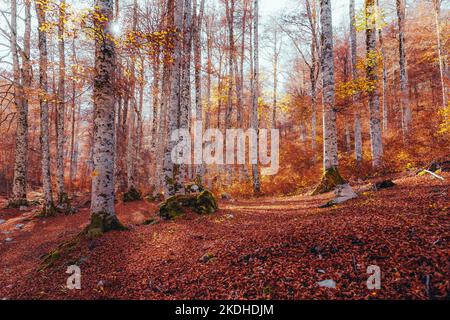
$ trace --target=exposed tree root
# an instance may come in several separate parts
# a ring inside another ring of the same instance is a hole
[[[100,236],[104,233],[113,230],[122,231],[129,230],[119,222],[116,216],[112,216],[105,213],[101,212],[92,214],[91,219],[91,223],[82,230],[81,232],[71,239],[62,243],[42,257],[41,263],[38,271],[42,271],[50,267],[63,256],[68,254],[74,251],[82,240],[86,239],[91,240]]]
[[[115,230],[120,231],[128,230],[125,226],[121,224],[116,215],[111,215],[104,212],[99,212],[91,214],[91,223],[86,227],[86,231],[88,238],[92,239],[102,235],[103,233]]]
[[[319,184],[311,194],[312,196],[321,194],[333,191],[337,186],[343,185],[347,183],[345,179],[343,179],[339,172],[339,171],[336,167],[332,167],[334,168],[327,169],[323,175],[320,183]]]
[[[7,207],[8,209],[15,208],[20,208],[22,206],[29,206],[30,204],[28,200],[26,199],[12,199],[8,202]]]

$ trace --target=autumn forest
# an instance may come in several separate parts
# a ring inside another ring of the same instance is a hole
[[[370,299],[448,300],[450,296],[449,250],[450,210],[450,105],[449,100],[450,2],[441,0],[87,0],[0,0],[0,300],[44,299],[221,300],[333,300]],[[203,309],[184,310],[184,316]]]

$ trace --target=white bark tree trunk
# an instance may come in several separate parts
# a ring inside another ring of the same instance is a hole
[[[62,205],[65,199],[64,174],[64,154],[65,134],[64,130],[65,110],[65,67],[66,69],[65,60],[65,42],[64,37],[66,13],[66,4],[65,0],[61,0],[59,6],[58,37],[59,67],[58,89],[57,94],[57,109],[56,132],[57,143],[56,154],[57,185],[58,205]]]
[[[353,81],[356,81],[358,76],[357,73],[357,38],[356,27],[355,4],[355,0],[350,0],[349,15],[350,13],[350,30],[351,50],[352,72],[352,77]],[[357,102],[357,98],[354,94],[352,98],[354,107],[354,134],[355,160],[358,165],[362,163],[362,144],[361,121],[361,117],[359,108],[359,104]]]
[[[377,85],[378,80],[377,71],[376,44],[376,25],[374,19],[373,19],[375,11],[375,4],[374,0],[365,0],[366,28],[366,76],[371,88],[368,93],[369,97],[369,106],[370,128],[371,143],[372,163],[373,167],[379,167],[381,164],[383,154],[382,135],[380,116],[379,95]]]
[[[388,116],[387,93],[387,74],[386,59],[386,55],[383,36],[383,30],[382,26],[378,26],[378,34],[381,52],[382,66],[382,75],[383,79],[382,92],[382,125],[383,131],[387,131],[388,127]],[[378,12],[380,12],[379,0],[377,0],[376,3]]]
[[[48,70],[47,39],[46,31],[43,29],[46,24],[46,15],[43,6],[40,2],[36,2],[35,4],[39,27],[38,34],[39,60],[39,83],[40,91],[39,95],[40,111],[40,137],[42,158],[41,167],[41,171],[44,197],[43,212],[44,215],[55,215],[55,210],[53,201],[50,171],[50,159],[49,136],[49,106],[48,102],[49,98],[47,68]]]
[[[197,7],[197,2],[198,1],[194,0],[194,15],[193,24],[194,28],[193,33],[194,58],[195,72],[195,97],[196,119],[197,121],[201,121],[203,124],[203,106],[201,78],[201,66],[202,60],[201,35],[203,19],[204,12],[205,0],[200,0],[200,8],[198,12]],[[205,174],[205,167],[204,163],[196,166],[196,179],[202,181]]]
[[[97,12],[108,20],[95,20],[95,28],[102,33],[95,38],[95,72],[93,93],[94,105],[94,110],[93,157],[93,164],[91,206],[91,223],[88,229],[94,235],[116,229],[121,229],[123,228],[116,216],[114,207],[115,195],[114,181],[115,155],[115,87],[116,56],[110,26],[113,16],[113,0],[96,0],[96,4]]]
[[[259,89],[259,0],[254,0],[253,5],[253,74],[252,89],[252,105],[250,121],[250,127],[258,132],[259,137],[259,122],[258,111]],[[259,164],[252,164],[252,175],[253,189],[256,194],[261,193],[261,187],[259,171]],[[257,144],[257,150],[259,150],[259,138]]]
[[[449,77],[447,64],[446,60],[446,56],[444,53],[441,38],[440,14],[441,8],[441,0],[433,0],[434,11],[435,15],[435,23],[436,31],[437,47],[439,63],[439,67],[442,92],[442,99],[443,107],[448,106],[448,88],[446,84],[446,78]]]
[[[399,55],[400,77],[400,84],[401,98],[400,98],[402,114],[402,126],[404,139],[408,136],[410,130],[411,120],[411,113],[409,97],[409,86],[407,69],[407,65],[405,43],[405,37],[404,33],[405,29],[405,0],[396,0],[396,5],[398,21],[399,35]]]
[[[323,102],[323,137],[324,141],[323,154],[323,166],[325,172],[330,169],[337,168],[338,164],[337,132],[336,117],[336,112],[334,108],[335,93],[334,84],[335,86],[334,73],[333,48],[332,12],[331,14],[331,0],[321,0],[320,3],[321,4],[320,17],[322,29],[322,64]]]
[[[172,10],[169,10],[169,14],[173,16],[173,27],[175,28],[179,35],[174,41],[173,48],[173,60],[170,77],[170,100],[168,108],[168,135],[170,136],[173,131],[179,128],[180,110],[180,95],[182,63],[183,42],[181,36],[183,29],[183,0],[172,0]],[[164,152],[164,161],[162,173],[163,174],[164,196],[167,197],[183,192],[182,188],[179,184],[179,165],[175,165],[172,160],[171,154],[177,142],[169,139]]]
[[[10,206],[16,207],[27,204],[27,168],[28,164],[27,160],[28,146],[28,105],[25,99],[23,84],[21,80],[21,74],[19,62],[19,56],[17,46],[17,5],[16,0],[11,0],[10,42],[13,66],[13,77],[14,101],[18,115],[17,119],[16,142],[14,166],[13,189],[12,199],[10,201]],[[29,44],[30,38],[29,34],[30,30],[30,2],[26,2],[26,34],[24,38],[24,44],[26,59],[24,59],[24,81],[28,73],[29,82],[31,82],[31,76],[29,73]]]

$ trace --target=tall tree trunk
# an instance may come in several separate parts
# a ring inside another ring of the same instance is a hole
[[[401,104],[402,116],[402,121],[403,137],[405,138],[409,135],[411,120],[411,113],[409,97],[409,85],[408,80],[407,65],[405,43],[405,37],[404,33],[405,29],[405,0],[396,0],[396,5],[398,21],[399,35],[399,55],[400,77]]]
[[[113,0],[96,0],[96,9],[98,14],[107,19],[97,19],[94,21],[96,30],[100,30],[101,34],[95,38],[95,66],[93,96],[94,102],[94,117],[93,121],[94,125],[93,142],[93,163],[91,205],[91,222],[87,229],[90,236],[95,236],[111,230],[119,230],[123,228],[116,216],[114,204],[115,200],[114,176],[115,160],[115,73],[116,69],[115,48],[111,33],[110,26],[113,14]]]
[[[435,23],[436,31],[437,47],[439,63],[440,79],[441,83],[442,97],[443,108],[444,107],[448,106],[448,88],[446,84],[446,78],[448,79],[449,75],[448,73],[448,69],[446,61],[446,55],[444,54],[444,50],[442,45],[441,36],[440,18],[441,4],[441,0],[433,0],[433,4],[435,16]]]
[[[259,136],[259,119],[258,115],[259,85],[259,0],[254,0],[253,5],[253,74],[252,89],[252,105],[250,121],[250,127],[256,131],[258,136]],[[257,194],[261,192],[261,187],[259,171],[259,164],[252,164],[253,188],[254,193]],[[259,137],[258,137],[257,141],[256,150],[259,150]]]
[[[47,215],[50,216],[56,213],[53,201],[51,180],[50,171],[50,160],[49,137],[49,106],[48,102],[49,98],[48,84],[47,69],[48,65],[47,48],[47,37],[45,29],[46,21],[46,17],[45,10],[42,3],[36,1],[35,5],[38,19],[38,27],[39,67],[39,82],[40,92],[39,96],[40,112],[40,136],[42,159],[41,167],[42,171],[42,178],[44,198],[43,211],[43,215]]]
[[[361,119],[360,106],[357,102],[357,96],[353,95],[352,97],[354,112],[354,134],[355,160],[357,165],[360,165],[362,161],[362,142],[361,123]],[[356,81],[358,76],[357,73],[357,38],[356,27],[355,4],[355,0],[350,0],[350,29],[351,51],[352,77],[353,81]]]
[[[179,129],[180,109],[180,95],[182,63],[183,41],[178,37],[174,40],[173,49],[173,63],[170,76],[170,102],[168,110],[168,133],[169,137],[173,131]],[[169,140],[164,152],[164,159],[163,172],[164,194],[166,198],[184,191],[182,186],[179,185],[179,165],[174,164],[172,157],[172,151],[176,145],[177,141],[170,139]],[[169,0],[172,6],[172,10],[169,10],[169,14],[173,16],[172,20],[174,29],[180,34],[182,34],[183,26],[183,0]]]
[[[69,184],[70,192],[73,192],[73,182],[75,174],[75,170],[74,169],[76,165],[74,161],[75,153],[74,155],[75,149],[76,125],[76,75],[74,72],[72,75],[72,91],[71,104],[72,102],[71,109],[71,130],[70,153],[69,176]],[[77,65],[76,49],[75,44],[76,35],[74,33],[72,44],[72,62],[73,66]]]
[[[161,64],[161,54],[163,53],[158,53],[155,60],[152,63],[152,73],[153,77],[152,84],[152,117],[151,136],[151,140],[150,151],[152,160],[150,173],[151,179],[151,184],[156,186],[157,166],[157,145],[158,139],[157,135],[158,131],[158,122],[160,126],[162,125],[160,119],[159,120],[161,110],[160,109],[160,103],[161,97],[160,93],[161,74],[160,76]]]
[[[27,168],[28,164],[27,160],[28,146],[28,105],[25,99],[23,84],[21,80],[21,74],[19,62],[19,56],[17,46],[17,4],[16,0],[11,0],[10,42],[13,65],[13,75],[14,101],[18,115],[17,119],[16,142],[14,166],[13,189],[12,198],[8,204],[13,207],[18,207],[22,205],[27,205]],[[30,2],[26,1],[26,9],[27,17],[26,32],[30,31]],[[28,37],[24,37],[25,39],[24,47],[28,47],[28,53],[24,53],[29,61],[29,32]],[[30,65],[28,60],[27,65]],[[26,72],[25,67],[23,72]]]
[[[64,37],[66,13],[66,4],[65,0],[61,0],[59,6],[58,35],[59,68],[58,88],[57,95],[56,140],[57,138],[56,159],[57,181],[57,189],[58,205],[63,205],[66,199],[64,184],[64,153],[65,135],[64,131],[65,109],[65,67],[66,69],[65,60],[65,42]]]
[[[331,0],[321,0],[321,9],[320,16],[322,28],[322,66],[323,98],[323,137],[324,141],[323,156],[323,167],[325,172],[331,169],[336,169],[338,165],[337,130],[336,119],[336,112],[334,108],[335,93],[334,84],[335,86],[334,77],[333,46],[332,13],[331,15]]]
[[[370,134],[371,139],[372,167],[379,167],[381,164],[383,154],[382,135],[380,116],[379,97],[377,86],[378,79],[377,72],[376,37],[376,25],[374,20],[375,8],[375,4],[374,0],[365,0],[366,28],[366,76],[370,88],[368,93],[369,97]]]
[[[191,73],[192,39],[192,0],[184,0],[183,35],[183,47],[182,60],[181,81],[180,107],[179,116],[180,114],[179,123],[179,129],[190,130],[191,110],[191,81],[190,77]],[[177,177],[178,183],[181,192],[184,192],[184,186],[189,178],[191,177],[192,169],[192,165],[181,164],[179,167],[179,171]]]
[[[278,30],[276,25],[274,28],[274,42],[273,63],[273,93],[272,97],[273,102],[272,111],[272,128],[276,128],[277,126],[276,118],[277,114],[278,91],[278,63],[279,59],[278,42]]]
[[[311,31],[311,63],[309,73],[311,85],[311,100],[312,104],[311,117],[311,139],[313,154],[314,152],[313,158],[316,159],[316,150],[317,128],[317,83],[320,69],[319,48],[318,35],[317,24],[317,20],[316,1],[307,0],[305,3],[307,11],[308,19]]]
[[[195,98],[196,116],[196,120],[201,122],[203,127],[202,87],[201,84],[201,64],[202,60],[201,41],[201,32],[204,12],[205,0],[200,0],[200,8],[198,13],[197,10],[197,1],[195,0],[194,1],[193,9],[194,7],[193,32],[194,60],[195,70]],[[196,179],[202,182],[205,171],[205,166],[202,160],[202,164],[196,166]],[[204,130],[201,127],[200,130]]]
[[[382,127],[384,131],[387,131],[388,127],[388,115],[387,92],[387,74],[386,59],[386,55],[383,37],[383,30],[382,26],[378,26],[378,34],[381,51],[382,67],[382,75],[383,79],[382,92]],[[380,11],[379,0],[377,0],[376,3],[378,10],[379,11]]]
[[[333,46],[333,28],[332,21],[331,0],[320,0],[320,7],[321,37],[321,58],[323,105],[323,176],[320,183],[312,194],[317,194],[327,192],[332,190],[337,186],[345,183],[345,181],[340,175],[338,168],[338,156],[337,133],[337,129],[335,103],[335,90]]]
[[[227,129],[231,128],[232,122],[232,115],[233,107],[232,100],[233,94],[232,96],[233,90],[233,75],[234,41],[234,17],[235,5],[234,0],[226,0],[226,12],[228,27],[228,88],[227,105],[225,119],[225,128]]]
[[[234,73],[233,66],[235,49],[234,36],[234,20],[235,4],[234,0],[226,0],[226,14],[228,26],[228,86],[227,103],[225,115],[225,128],[229,130],[232,126],[233,102],[233,81]],[[226,165],[227,177],[227,184],[231,184],[232,171],[232,167],[231,163]]]
[[[136,87],[136,62],[135,64],[136,57],[132,55],[131,60],[130,73],[130,84],[129,88],[124,89],[130,92],[131,101],[131,105],[129,117],[128,122],[128,130],[127,153],[126,157],[127,161],[127,189],[129,190],[136,187],[135,181],[136,177],[136,158],[135,158],[137,146],[136,142],[137,110]],[[137,0],[134,0],[133,7],[132,30],[135,31],[137,30],[137,22],[138,18],[137,14],[138,10],[138,5]]]

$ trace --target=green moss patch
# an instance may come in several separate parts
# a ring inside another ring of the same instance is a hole
[[[140,191],[134,187],[131,187],[128,191],[123,194],[122,199],[125,202],[132,202],[142,200],[142,195]]]
[[[183,195],[176,195],[169,198],[160,205],[159,215],[164,219],[169,220],[173,219],[184,214],[185,210],[189,209],[199,214],[212,214],[218,210],[218,205],[216,200],[213,194],[210,191],[206,190],[200,193]]]
[[[337,186],[346,184],[347,183],[342,177],[339,172],[339,171],[336,167],[332,167],[334,168],[327,169],[323,175],[320,183],[319,184],[312,193],[312,196],[321,194],[333,191]]]

